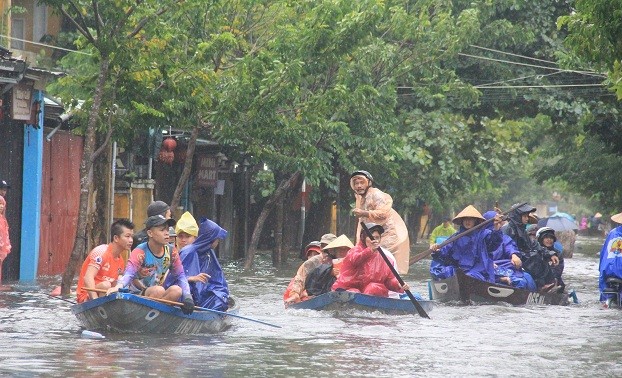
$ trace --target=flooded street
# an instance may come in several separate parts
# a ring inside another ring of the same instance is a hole
[[[327,312],[283,309],[282,294],[297,266],[295,261],[288,269],[278,271],[270,267],[267,255],[260,262],[254,272],[245,274],[232,264],[224,263],[232,292],[241,302],[240,315],[280,325],[280,330],[238,318],[231,329],[217,335],[185,336],[163,336],[106,334],[106,340],[81,339],[78,322],[69,310],[71,304],[42,294],[49,292],[61,279],[42,279],[35,285],[14,284],[11,291],[0,292],[0,374],[12,376],[207,376],[261,377],[296,376],[400,377],[405,376],[540,376],[565,377],[622,376],[622,340],[618,337],[620,312],[616,310],[602,310],[598,301],[598,253],[603,239],[578,239],[574,258],[566,260],[565,280],[570,289],[575,289],[580,303],[567,306],[540,306],[514,307],[502,305],[458,306],[435,305],[430,320],[411,315],[394,316],[359,311]],[[427,299],[428,260],[416,264],[404,279]]]

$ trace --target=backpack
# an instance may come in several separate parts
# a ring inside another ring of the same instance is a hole
[[[322,264],[310,272],[307,276],[305,283],[305,289],[309,296],[316,296],[331,291],[332,284],[336,281],[336,277],[333,274],[332,270],[333,268],[332,264]]]

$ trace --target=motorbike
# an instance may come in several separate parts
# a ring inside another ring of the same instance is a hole
[[[607,287],[602,291],[603,295],[607,295],[608,297],[604,303],[604,308],[618,307],[618,308],[622,307],[622,279],[615,277],[608,277],[605,282]]]

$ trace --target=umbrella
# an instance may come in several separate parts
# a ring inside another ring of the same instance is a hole
[[[550,216],[551,217],[562,217],[566,218],[571,221],[574,222],[575,220],[576,219],[569,214],[564,212],[557,212]]]
[[[538,223],[538,227],[549,227],[556,231],[565,231],[574,230],[578,229],[578,226],[567,218],[562,216],[550,216],[552,217],[544,218],[540,219]]]

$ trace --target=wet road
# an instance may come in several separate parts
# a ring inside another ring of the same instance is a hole
[[[496,377],[529,376],[565,377],[622,376],[622,341],[619,336],[621,311],[601,309],[598,300],[598,254],[601,239],[578,239],[575,258],[566,260],[565,280],[570,288],[576,290],[581,303],[568,306],[538,306],[514,307],[502,305],[450,306],[437,305],[430,314],[431,320],[409,315],[398,316],[358,311],[326,312],[283,309],[282,294],[297,266],[279,270],[270,267],[266,255],[252,273],[244,273],[234,264],[224,264],[232,292],[241,302],[241,315],[282,325],[280,330],[244,320],[236,320],[232,328],[218,335],[183,336],[120,335],[108,334],[105,340],[81,339],[79,325],[70,311],[70,303],[45,296],[59,281],[59,277],[47,278],[32,284],[9,283],[12,290],[0,292],[0,374],[4,376],[173,376],[283,377],[300,376],[396,377],[411,376],[487,376]],[[412,288],[427,297],[426,285],[428,260],[418,263],[405,278]]]

